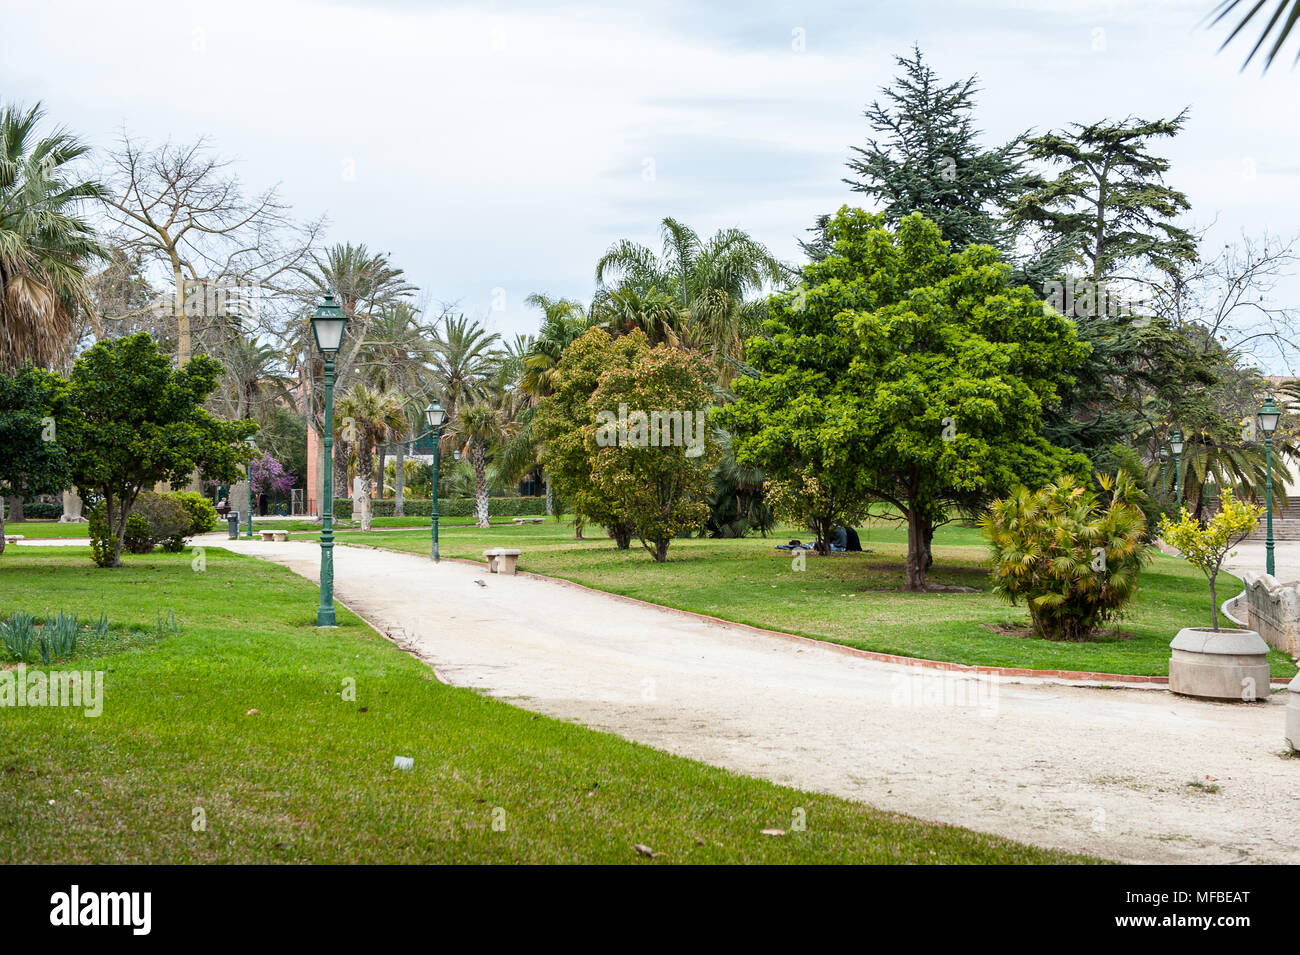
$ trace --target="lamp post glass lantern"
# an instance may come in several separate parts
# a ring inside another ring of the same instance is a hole
[[[336,627],[336,616],[333,601],[333,566],[332,553],[334,545],[332,522],[333,500],[333,477],[332,458],[334,359],[341,346],[346,323],[346,314],[328,293],[314,313],[311,322],[314,340],[324,359],[325,404],[323,420],[323,455],[321,505],[321,526],[320,604],[317,614],[317,627]]]
[[[251,435],[246,441],[250,454],[249,464],[247,470],[248,492],[248,513],[246,537],[250,540],[253,536],[253,484],[252,471],[253,455],[256,451],[256,444]]]
[[[1271,451],[1272,437],[1277,428],[1280,417],[1280,411],[1270,395],[1257,412],[1257,422],[1259,430],[1264,434],[1266,455],[1266,574],[1275,575],[1275,548],[1273,532],[1273,488],[1271,468]]]
[[[446,418],[446,411],[435,398],[425,409],[426,423],[432,432],[434,452],[431,493],[431,558],[436,563],[440,562],[439,547],[438,477],[440,458],[440,442],[441,430]]]

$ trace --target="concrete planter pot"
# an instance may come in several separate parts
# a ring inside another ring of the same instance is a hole
[[[1179,632],[1170,645],[1172,652],[1169,669],[1169,687],[1172,692],[1190,697],[1233,702],[1251,702],[1265,700],[1270,692],[1270,676],[1267,658],[1269,647],[1257,632],[1243,629],[1213,630],[1206,628],[1185,628]]]
[[[1293,750],[1300,750],[1300,674],[1289,683],[1288,702],[1286,713],[1286,737]]]

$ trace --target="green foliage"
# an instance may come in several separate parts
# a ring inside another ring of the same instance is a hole
[[[1097,476],[1105,499],[1068,476],[1035,492],[1021,486],[1011,496],[994,502],[979,523],[991,545],[993,590],[1013,604],[1025,600],[1037,634],[1050,640],[1083,640],[1091,638],[1101,626],[1118,617],[1126,603],[1136,594],[1140,570],[1149,558],[1144,539],[1147,527],[1142,505],[1146,496],[1123,471],[1114,478]]]
[[[592,328],[574,341],[565,351],[552,381],[553,391],[539,403],[532,424],[541,446],[540,459],[556,487],[570,503],[577,518],[592,521],[608,528],[620,549],[626,548],[633,529],[622,503],[593,480],[595,413],[588,404],[606,371],[617,367],[631,368],[639,355],[648,351],[647,339],[639,330],[615,339],[602,329]],[[589,433],[593,439],[589,448],[586,438]]]
[[[152,535],[150,523],[147,517],[140,513],[132,512],[128,517],[125,530],[124,541],[124,548],[128,553],[137,554],[148,554],[154,549],[156,543]]]
[[[22,508],[26,520],[55,520],[61,517],[63,513],[63,506],[61,502],[52,503],[43,501],[26,501]]]
[[[766,487],[769,502],[778,518],[814,533],[821,553],[829,553],[829,543],[837,526],[851,527],[860,523],[867,515],[870,505],[853,486],[836,486],[807,473],[795,473],[786,479],[768,481]]]
[[[129,519],[126,546],[131,553],[147,553],[155,545],[161,545],[165,551],[176,553],[183,549],[185,537],[189,536],[192,518],[189,508],[181,502],[175,493],[146,491],[139,494]],[[138,517],[145,521],[142,541],[138,529],[133,537],[132,527],[139,525],[134,521]],[[215,510],[212,508],[212,526],[215,527]],[[143,549],[133,549],[133,543]]]
[[[846,180],[856,192],[868,194],[882,209],[885,222],[894,225],[915,212],[934,222],[955,252],[978,242],[1006,249],[1012,242],[997,214],[1012,203],[1022,186],[1019,138],[989,151],[979,146],[972,116],[977,77],[943,85],[916,47],[911,57],[894,58],[905,74],[895,78],[893,86],[883,88],[884,102],[874,101],[864,114],[873,131],[883,138],[869,140],[865,148],[855,147],[848,166],[858,178]]]
[[[545,516],[545,497],[532,497],[491,497],[491,512],[493,517]],[[440,498],[438,505],[440,518],[465,518],[474,516],[475,504],[473,497]],[[427,517],[431,515],[431,501],[427,499],[406,499],[404,503],[405,517]],[[395,502],[391,499],[372,500],[372,512],[374,517],[394,517]],[[336,499],[334,503],[334,517],[340,519],[351,519],[353,515],[351,499]]]
[[[11,658],[19,662],[27,662],[30,658],[37,641],[37,632],[33,618],[28,614],[18,611],[13,611],[6,620],[0,621],[0,634],[7,652]]]
[[[1040,180],[1019,199],[1012,218],[1020,224],[1037,227],[1058,258],[1081,265],[1096,282],[1114,275],[1119,268],[1132,263],[1147,264],[1171,276],[1197,257],[1193,234],[1171,223],[1191,206],[1185,194],[1163,184],[1170,162],[1149,152],[1147,143],[1154,138],[1176,136],[1187,119],[1186,109],[1171,119],[1104,121],[1092,124],[1072,123],[1070,131],[1055,132],[1028,139],[1028,156],[1063,168],[1054,180]]]
[[[236,479],[248,456],[243,440],[257,429],[252,421],[220,421],[204,408],[204,402],[217,386],[221,365],[201,354],[178,370],[145,332],[125,338],[101,341],[76,360],[70,381],[69,398],[74,410],[66,427],[73,479],[81,491],[103,499],[109,536],[124,537],[128,515],[142,489],[165,481],[177,486],[187,484],[193,474],[228,482]],[[116,552],[107,566],[119,565]]]
[[[657,562],[664,562],[671,539],[694,530],[707,519],[710,511],[705,501],[718,449],[704,420],[712,397],[709,369],[703,359],[669,346],[642,347],[631,366],[614,366],[605,371],[588,402],[590,422],[582,427],[582,435],[591,463],[591,485],[609,500],[617,501],[638,538]],[[626,411],[626,434],[622,433],[622,412]],[[668,428],[661,426],[668,415]]]
[[[0,376],[0,495],[21,496],[58,492],[71,481],[67,455],[59,425],[67,416],[66,382],[50,372],[27,366],[12,376]],[[0,515],[0,532],[4,527]],[[0,553],[4,550],[0,536]]]
[[[957,254],[950,253],[936,226],[917,214],[903,219],[896,231],[884,228],[880,217],[844,207],[826,227],[832,254],[804,268],[805,287],[772,298],[768,338],[749,341],[749,360],[760,376],[736,379],[736,401],[719,409],[717,423],[732,433],[737,460],[761,468],[775,481],[812,481],[845,502],[878,500],[892,503],[909,523],[908,589],[923,590],[932,528],[957,508],[972,510],[1023,482],[1045,483],[1064,473],[1086,474],[1087,460],[1050,444],[1040,433],[1043,409],[1054,404],[1085,355],[1068,320],[1042,306],[1030,288],[1009,286],[1010,269],[989,246],[974,245]]]
[[[184,535],[190,537],[215,530],[218,522],[217,512],[209,500],[196,492],[184,491],[171,492],[173,497],[184,509],[188,518],[188,524]]]
[[[60,611],[52,617],[47,613],[37,646],[43,664],[47,665],[59,659],[65,659],[75,653],[81,624],[76,615]]]
[[[739,465],[731,451],[731,436],[722,431],[719,436],[722,453],[710,476],[710,487],[707,497],[709,517],[700,533],[717,538],[733,538],[745,536],[752,531],[757,531],[764,536],[774,527],[776,518],[768,497],[762,469]]]
[[[97,566],[105,568],[116,566],[121,548],[119,535],[113,532],[107,518],[107,507],[102,501],[85,511],[88,522],[88,534],[91,544],[92,560]]]
[[[1234,547],[1257,526],[1265,508],[1237,499],[1230,491],[1222,495],[1218,512],[1206,522],[1197,521],[1184,506],[1176,522],[1165,516],[1160,525],[1160,534],[1167,543],[1178,550],[1182,556],[1205,574],[1210,586],[1212,629],[1218,630],[1218,605],[1216,591],[1216,579],[1225,558]]]

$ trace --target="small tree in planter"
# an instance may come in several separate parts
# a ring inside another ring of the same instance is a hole
[[[1263,508],[1235,498],[1230,492],[1222,496],[1220,510],[1205,525],[1198,521],[1183,506],[1178,522],[1163,517],[1159,530],[1163,539],[1206,575],[1210,589],[1212,630],[1219,631],[1216,579],[1224,560],[1238,543],[1254,530],[1263,512]]]

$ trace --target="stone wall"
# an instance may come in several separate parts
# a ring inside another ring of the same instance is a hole
[[[1300,656],[1300,582],[1283,583],[1269,575],[1249,572],[1244,575],[1244,580],[1249,627],[1259,633],[1268,644],[1294,657]]]

